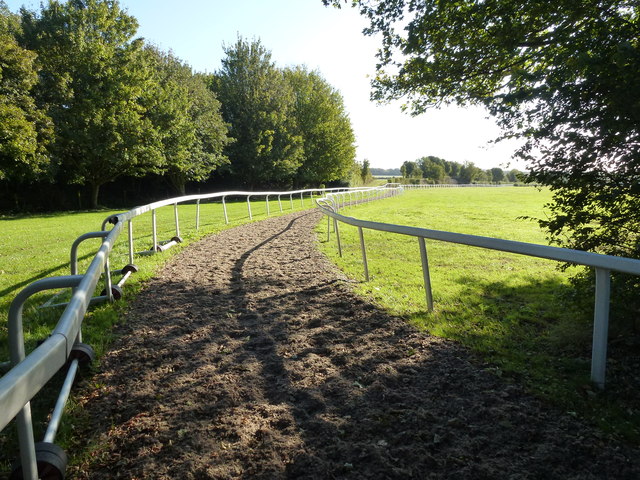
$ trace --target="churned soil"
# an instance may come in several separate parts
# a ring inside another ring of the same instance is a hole
[[[183,479],[407,479],[411,478],[496,479],[640,479],[640,451],[631,447],[613,443],[600,432],[526,394],[487,371],[479,360],[456,343],[428,336],[353,294],[348,280],[317,250],[313,229],[321,214],[312,210],[233,228],[193,244],[174,257],[141,293],[127,315],[118,339],[79,401],[92,419],[83,440],[95,444],[92,458],[70,468],[72,478]]]

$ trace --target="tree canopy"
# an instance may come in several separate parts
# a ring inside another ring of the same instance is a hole
[[[295,95],[283,72],[271,60],[271,53],[257,39],[251,42],[239,37],[234,45],[224,47],[226,56],[222,61],[222,69],[216,73],[212,86],[222,103],[223,118],[230,124],[230,134],[237,140],[227,148],[232,176],[250,188],[260,185],[285,185],[291,182],[303,161],[303,139],[298,133],[294,112],[295,104]]]
[[[296,174],[296,183],[301,186],[311,186],[326,182],[348,179],[355,156],[355,136],[340,93],[328,84],[318,71],[308,71],[304,66],[285,70],[285,77],[292,87],[294,94],[294,113],[299,134],[303,141],[303,162]]]
[[[215,75],[193,72],[188,63],[136,37],[137,20],[120,7],[118,0],[50,0],[33,11],[22,7],[19,15],[10,12],[4,2],[0,0],[0,208],[18,207],[48,189],[57,197],[70,197],[68,184],[78,184],[72,204],[82,208],[82,193],[88,186],[91,206],[97,207],[101,187],[118,179],[122,181],[108,189],[108,194],[126,187],[136,196],[146,191],[167,192],[160,184],[169,184],[180,193],[186,193],[187,183],[212,182],[218,184],[229,182],[254,188],[360,182],[359,166],[355,162],[354,134],[340,94],[317,72],[301,67],[278,68],[259,39],[250,42],[239,37],[235,44],[224,47],[227,55],[220,70]],[[53,208],[44,192],[37,208]],[[128,199],[125,191],[120,198]]]
[[[38,14],[22,10],[24,44],[37,53],[41,79],[36,96],[38,103],[47,110],[55,125],[55,140],[51,152],[61,170],[61,174],[71,182],[86,183],[92,187],[92,206],[97,207],[99,189],[104,184],[124,174],[136,175],[152,171],[160,166],[162,160],[159,137],[140,101],[150,90],[150,74],[142,60],[142,42],[133,38],[138,26],[136,20],[120,9],[117,2],[102,0],[77,0],[64,3],[52,1]]]
[[[51,138],[52,131],[51,121],[44,111],[37,106],[33,94],[33,89],[37,82],[39,70],[36,64],[36,55],[19,45],[16,38],[21,32],[19,17],[10,13],[3,2],[0,3],[0,180],[9,179],[13,181],[19,181],[36,178],[48,169],[49,163],[46,148]]]

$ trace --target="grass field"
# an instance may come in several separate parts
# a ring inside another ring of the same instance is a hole
[[[585,417],[605,428],[635,442],[640,439],[640,418],[637,399],[618,400],[614,384],[601,394],[589,382],[591,345],[592,313],[577,308],[574,291],[568,280],[570,272],[559,271],[557,262],[447,243],[427,240],[434,305],[433,313],[427,312],[418,241],[414,237],[365,230],[370,281],[365,283],[357,228],[343,224],[339,225],[344,257],[338,258],[335,235],[326,243],[326,220],[317,226],[322,248],[356,283],[355,289],[395,315],[404,317],[432,334],[456,340],[472,349],[497,374],[508,380],[521,383],[537,395],[552,401],[568,412]],[[411,190],[398,197],[348,208],[341,213],[361,219],[543,244],[548,243],[536,222],[521,217],[544,217],[544,204],[550,200],[550,192],[533,188],[505,187],[501,188],[478,188]]]
[[[117,211],[103,210],[96,212],[66,212],[25,216],[0,216],[0,228],[3,232],[0,244],[0,362],[8,361],[7,330],[7,313],[13,298],[27,285],[41,278],[69,274],[70,248],[73,241],[83,233],[100,230],[103,220]],[[160,254],[134,257],[140,271],[132,276],[124,288],[125,295],[121,301],[92,307],[83,324],[83,341],[91,345],[99,357],[112,340],[112,328],[121,320],[123,311],[141,288],[165,261],[180,250],[180,245]],[[200,210],[200,229],[196,232],[196,205],[179,205],[180,232],[184,246],[206,235],[250,221],[246,201],[230,198],[226,203],[230,223],[225,226],[223,208],[220,201],[202,203]],[[35,348],[37,341],[48,337],[63,308],[37,308],[57,292],[51,291],[33,296],[25,306],[23,318],[27,353]],[[53,406],[56,385],[61,383],[62,378],[54,378],[49,391],[37,396],[32,403],[34,414],[34,429],[37,442],[46,428],[46,417]],[[151,212],[134,219],[134,243],[136,252],[150,249],[152,245]],[[6,428],[0,435],[0,476],[15,458],[15,433],[12,428]],[[157,233],[159,241],[168,240],[176,234],[173,206],[157,209]],[[111,269],[118,269],[129,263],[126,228],[118,239],[110,258]],[[75,411],[71,400],[68,419],[63,422],[56,442],[65,447],[74,441],[68,433],[73,427],[74,422],[81,421],[81,412]],[[91,239],[82,243],[79,250],[79,273],[85,271],[100,245],[100,239]],[[311,207],[311,200],[306,196],[302,204],[299,197],[290,202],[288,197],[282,197],[283,214]],[[267,212],[265,199],[252,199],[251,208],[254,221],[266,218]],[[277,200],[270,198],[270,215],[280,214]],[[59,302],[69,299],[69,291],[62,292],[54,301]]]

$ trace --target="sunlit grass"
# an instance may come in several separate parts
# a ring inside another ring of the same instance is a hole
[[[343,257],[338,257],[334,233],[328,243],[325,220],[318,227],[321,249],[356,281],[355,290],[395,315],[399,315],[432,334],[458,341],[475,351],[498,374],[508,380],[520,382],[533,392],[556,403],[569,412],[580,412],[590,419],[635,441],[640,438],[640,419],[636,410],[624,413],[611,402],[615,386],[600,394],[589,385],[592,315],[577,308],[574,301],[574,291],[568,280],[570,272],[559,271],[557,262],[495,251],[428,240],[427,247],[435,311],[428,312],[417,238],[368,230],[364,231],[370,278],[370,282],[364,282],[364,272],[357,228],[340,223]],[[398,197],[345,209],[341,213],[361,219],[492,237],[546,245],[546,237],[535,222],[521,217],[545,218],[544,204],[550,200],[550,192],[533,188],[503,187],[411,190]]]

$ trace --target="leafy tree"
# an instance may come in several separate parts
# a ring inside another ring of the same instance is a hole
[[[202,76],[194,75],[190,67],[171,54],[162,52],[155,47],[147,46],[145,52],[155,76],[154,88],[151,95],[145,95],[151,104],[146,108],[162,142],[163,169],[178,193],[184,196],[186,181],[205,181],[220,164],[226,163],[227,159],[223,154],[223,149],[229,142],[227,135],[227,126],[222,119],[220,112],[220,104]]]
[[[19,18],[9,12],[4,2],[0,2],[0,180],[9,179],[14,182],[20,182],[38,177],[45,173],[49,164],[46,146],[51,139],[52,131],[51,122],[42,109],[37,107],[32,95],[32,90],[38,79],[38,72],[35,62],[36,55],[20,46],[16,38],[20,31]]]
[[[433,157],[424,157],[418,160],[417,163],[422,173],[422,177],[427,179],[434,183],[441,183],[444,181],[446,173],[444,167],[441,163],[437,161],[437,157]]]
[[[355,161],[355,136],[341,96],[338,91],[331,87],[319,73],[314,71],[310,72],[302,67],[285,70],[285,77],[293,89],[295,99],[294,112],[299,134],[303,141],[304,159],[296,174],[297,183],[301,185],[316,185],[341,179],[348,176],[352,165]]]
[[[483,170],[475,166],[473,162],[465,162],[460,169],[458,179],[460,183],[465,184],[470,184],[477,180]]]
[[[410,178],[417,174],[419,174],[422,178],[422,173],[419,168],[417,163],[413,161],[405,161],[400,168],[403,178]]]
[[[142,41],[132,39],[137,29],[137,20],[123,12],[116,0],[70,0],[65,3],[50,1],[39,14],[22,10],[22,20],[25,46],[37,52],[40,71],[40,81],[36,94],[37,102],[46,109],[54,122],[56,137],[52,152],[66,181],[91,185],[91,206],[97,207],[100,187],[122,175],[140,175],[150,172],[158,172],[162,160],[160,139],[141,101],[152,89],[150,72],[142,58]]]
[[[283,74],[271,60],[271,53],[257,40],[249,42],[240,37],[234,45],[224,47],[226,57],[222,61],[222,69],[213,77],[212,86],[222,104],[223,119],[230,124],[230,134],[236,141],[227,147],[226,152],[230,160],[229,171],[233,178],[251,188],[261,185],[290,185],[304,160],[303,139],[298,133],[295,117],[295,97],[293,89]]]
[[[522,181],[522,177],[523,179],[526,175],[522,172],[516,169],[511,169],[506,175],[508,181],[513,182],[517,182]]]
[[[370,163],[368,159],[364,159],[360,172],[360,176],[363,184],[365,185],[369,183],[373,180],[373,177],[370,170]]]
[[[494,183],[499,183],[504,180],[505,176],[504,171],[500,168],[498,167],[490,168],[491,180]]]
[[[371,22],[368,34],[381,34],[382,42],[378,74],[374,82],[374,98],[383,100],[407,97],[411,111],[419,113],[430,107],[448,103],[485,105],[504,129],[504,137],[524,138],[524,146],[515,153],[530,164],[528,180],[549,186],[554,195],[549,218],[540,222],[548,231],[552,240],[563,246],[625,256],[640,257],[640,102],[640,6],[636,0],[560,0],[552,2],[495,0],[489,1],[463,0],[452,2],[407,0],[387,1],[353,2]],[[631,293],[637,288],[637,279],[628,279],[619,287]]]

